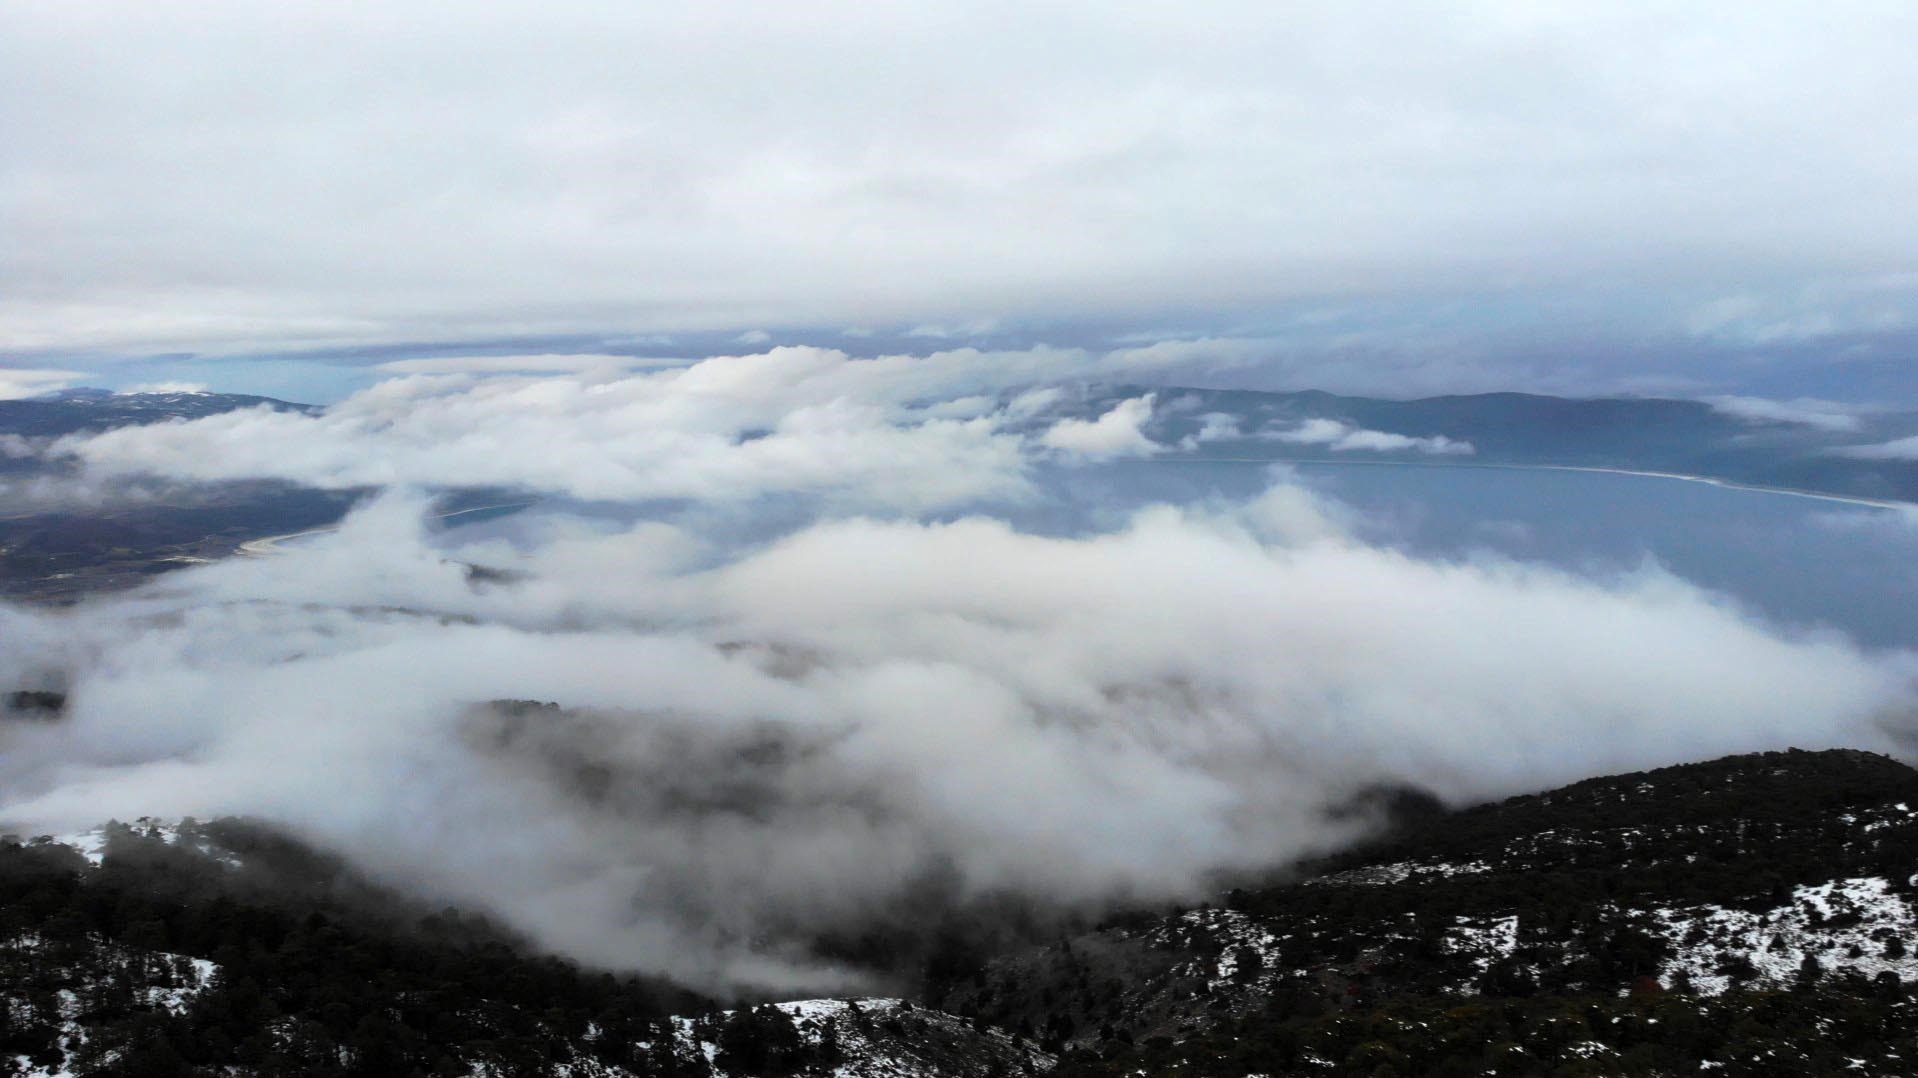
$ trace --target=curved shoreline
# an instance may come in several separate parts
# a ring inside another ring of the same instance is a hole
[[[1896,511],[1918,511],[1918,501],[1873,498],[1798,488],[1763,485],[1710,476],[1629,468],[1580,465],[1489,462],[1457,462],[1390,459],[1176,457],[1141,458],[1142,463],[1176,464],[1181,463],[1231,463],[1277,465],[1322,465],[1351,467],[1390,466],[1448,469],[1551,471],[1618,475],[1692,482],[1726,489],[1796,497]]]

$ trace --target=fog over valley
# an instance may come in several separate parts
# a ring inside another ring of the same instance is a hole
[[[1334,3],[747,0],[721,5],[291,0],[14,0],[0,5],[0,1078],[1780,1078],[1908,1078],[1918,1054],[1918,240],[1917,5],[1349,0]]]
[[[1840,630],[1781,624],[1649,563],[1601,574],[1483,551],[1461,560],[1380,541],[1360,513],[1279,466],[1241,492],[1159,497],[1099,473],[1114,460],[1210,450],[1225,417],[1169,429],[1178,393],[1104,394],[1032,382],[1029,356],[940,355],[873,360],[789,350],[634,375],[403,375],[321,413],[252,408],[38,443],[68,467],[36,482],[100,491],[126,481],[271,479],[385,491],[367,496],[338,526],[61,609],[5,607],[4,683],[68,693],[62,721],[6,725],[0,814],[25,833],[75,833],[109,818],[247,816],[280,826],[429,901],[491,911],[540,943],[592,965],[663,972],[710,991],[846,991],[886,981],[819,946],[835,934],[908,921],[932,903],[958,911],[1011,901],[1053,917],[1191,899],[1353,841],[1383,823],[1364,791],[1407,786],[1460,805],[1601,774],[1785,745],[1901,750],[1914,721],[1916,660],[1904,647],[1865,647]],[[519,511],[477,524],[435,520],[431,486],[510,488]],[[1098,512],[1040,521],[1031,509],[1085,479],[1106,483]]]

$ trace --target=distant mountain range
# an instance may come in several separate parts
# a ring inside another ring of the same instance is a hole
[[[481,915],[428,909],[363,881],[326,854],[242,822],[119,825],[67,839],[10,839],[0,847],[0,1047],[26,1075],[391,1075],[958,1076],[1355,1075],[1912,1075],[1918,1056],[1918,888],[1918,771],[1872,753],[1795,751],[1737,757],[1607,778],[1452,813],[1409,791],[1387,797],[1399,825],[1373,844],[1191,908],[1138,912],[1034,946],[943,950],[920,971],[915,999],[720,1004],[643,977],[601,975],[534,953]],[[10,720],[57,723],[57,708]]]
[[[1099,394],[1077,406],[1087,412],[1139,393],[1156,392],[1159,401],[1149,435],[1187,455],[1289,460],[1319,459],[1419,461],[1448,464],[1545,465],[1667,472],[1861,498],[1918,501],[1918,460],[1864,459],[1844,451],[1918,435],[1918,412],[1861,412],[1841,416],[1850,425],[1838,427],[1749,414],[1741,416],[1704,401],[1652,398],[1565,398],[1513,392],[1398,400],[1340,396],[1314,391],[1285,393],[1133,387]]]
[[[259,396],[200,392],[120,393],[94,388],[79,388],[24,399],[0,400],[0,433],[32,437],[50,437],[174,419],[193,419],[261,405],[279,411],[318,412],[318,407]]]

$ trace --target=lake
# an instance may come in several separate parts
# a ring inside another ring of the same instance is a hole
[[[1895,509],[1660,477],[1569,470],[1354,462],[1287,465],[1299,482],[1356,510],[1358,533],[1367,540],[1428,558],[1463,559],[1490,554],[1549,564],[1600,577],[1630,571],[1651,562],[1701,586],[1731,595],[1774,622],[1791,626],[1832,626],[1871,646],[1918,647],[1918,508]],[[1270,466],[1263,463],[1163,460],[1122,463],[1057,473],[1046,478],[1047,504],[1014,515],[1025,525],[1055,532],[1109,526],[1124,515],[1119,506],[1250,496],[1271,481]]]

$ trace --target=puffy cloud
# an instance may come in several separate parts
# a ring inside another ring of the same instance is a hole
[[[1290,429],[1266,432],[1263,437],[1294,444],[1323,445],[1334,451],[1400,452],[1411,451],[1432,455],[1472,455],[1475,450],[1471,443],[1442,436],[1417,437],[1360,428],[1341,421],[1324,418],[1311,418]]]
[[[1200,429],[1181,439],[1180,448],[1187,451],[1192,451],[1209,442],[1237,439],[1243,437],[1238,418],[1224,413],[1206,413],[1200,417]]]
[[[1147,395],[1122,401],[1093,420],[1070,418],[1060,420],[1044,432],[1039,439],[1041,445],[1093,460],[1107,460],[1125,457],[1149,456],[1165,448],[1147,437],[1142,428],[1152,417],[1155,395]]]
[[[1719,396],[1707,401],[1718,412],[1752,423],[1779,423],[1809,426],[1820,430],[1839,433],[1857,430],[1861,425],[1855,409],[1839,403],[1803,398],[1784,401],[1742,396]]]
[[[318,413],[242,410],[185,422],[124,428],[62,440],[56,449],[78,456],[96,481],[151,474],[203,481],[270,477],[329,488],[396,485],[517,487],[599,500],[691,499],[733,503],[766,494],[792,493],[921,509],[1025,495],[1027,471],[1038,449],[1052,449],[1086,462],[1147,455],[1163,449],[1142,430],[1153,414],[1153,395],[1123,401],[1094,419],[1063,418],[1036,434],[1032,428],[1066,399],[1059,386],[1033,384],[1065,377],[1094,379],[1114,373],[1106,357],[1081,350],[1040,348],[996,353],[968,349],[859,359],[830,348],[782,347],[754,355],[716,357],[646,370],[598,356],[462,357],[408,360],[386,365],[397,374]]]
[[[1021,392],[1002,410],[994,397],[1060,371],[1095,372],[1099,360],[1083,352],[1042,349],[1006,353],[954,352],[858,359],[824,348],[781,348],[757,355],[714,358],[658,371],[587,370],[570,377],[423,375],[387,380],[316,415],[260,409],[69,438],[60,447],[81,457],[95,478],[155,473],[188,479],[280,478],[330,488],[390,485],[513,486],[613,501],[666,498],[737,501],[768,493],[794,492],[922,508],[1024,493],[1027,440],[1013,429],[1056,401],[1055,392]],[[1098,458],[1150,447],[1135,427],[1151,414],[1147,400],[1126,403],[1077,434],[1068,426],[1056,444]],[[476,363],[482,369],[525,362],[488,356]],[[417,360],[407,370],[439,370],[440,360]]]

